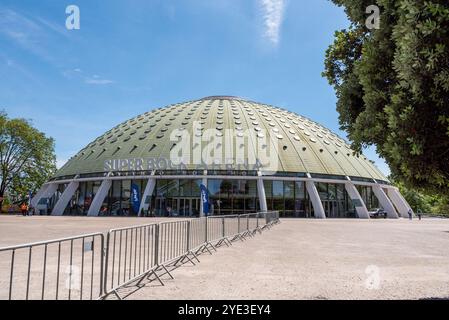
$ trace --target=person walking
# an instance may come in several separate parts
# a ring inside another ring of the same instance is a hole
[[[422,213],[420,208],[418,208],[417,213],[419,220],[420,222],[422,219]]]
[[[22,203],[22,205],[20,207],[22,215],[25,216],[28,214],[28,205],[27,207],[26,203]]]
[[[408,210],[409,220],[412,220],[413,218],[413,212],[411,208]]]

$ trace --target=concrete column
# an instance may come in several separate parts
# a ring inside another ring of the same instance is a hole
[[[149,196],[150,198],[153,193],[156,185],[156,179],[152,178],[151,177],[148,181],[142,197],[141,203],[139,209],[138,216],[141,216],[142,209],[145,211],[149,209],[149,207],[150,203],[146,201]]]
[[[403,218],[408,218],[408,212],[410,209],[410,207],[407,202],[402,196],[397,188],[389,188],[388,191],[388,195],[392,202],[395,206]]]
[[[259,200],[260,208],[262,212],[266,212],[268,211],[267,204],[266,195],[264,186],[264,182],[262,178],[259,178],[257,181],[257,188]]]
[[[382,207],[387,213],[387,217],[389,218],[396,219],[398,218],[398,214],[392,203],[381,187],[378,185],[374,185],[372,188],[374,193],[379,201]]]
[[[324,210],[319,194],[313,181],[306,181],[306,188],[312,203],[312,205],[314,209],[315,218],[324,219],[326,219],[325,211]]]
[[[52,215],[55,216],[62,216],[67,205],[78,188],[80,182],[72,181],[67,187],[55,205],[52,211]]]
[[[43,197],[50,185],[51,184],[46,184],[44,185],[43,185],[33,198],[32,198],[30,202],[31,206],[35,208],[37,204]]]
[[[110,188],[113,182],[109,179],[104,179],[106,180],[103,180],[101,185],[91,204],[88,212],[88,216],[98,216],[101,208],[101,206],[105,198],[108,194]]]
[[[201,192],[200,194],[200,217],[204,217],[205,216],[204,212],[203,203],[201,195]],[[208,186],[207,182],[207,178],[203,178],[202,180],[202,184],[207,188]],[[211,206],[209,206],[209,211],[211,208]],[[209,213],[210,215],[210,212]]]
[[[350,182],[346,182],[345,184],[345,188],[350,198],[355,206],[357,214],[360,219],[370,219],[369,213],[363,200],[354,184]]]
[[[32,200],[31,203],[34,208],[38,205],[39,201],[44,198],[48,198],[52,197],[57,190],[58,188],[58,183],[49,183],[51,184],[44,185],[41,189]]]

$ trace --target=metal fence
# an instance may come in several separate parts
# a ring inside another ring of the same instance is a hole
[[[60,299],[67,300],[75,299],[80,300],[97,298],[103,294],[103,265],[104,235],[100,233],[86,235],[10,247],[0,248],[0,299],[19,300],[45,300],[49,299],[56,300]]]
[[[139,287],[144,280],[157,280],[163,285],[162,275],[167,275],[173,280],[171,271],[183,264],[199,262],[198,256],[206,252],[210,254],[222,245],[231,246],[233,241],[244,240],[279,222],[279,212],[266,212],[262,213],[228,216],[214,216],[195,219],[144,225],[110,230],[106,236],[98,233],[4,248],[0,248],[0,299],[57,299],[71,300],[96,299],[112,294],[120,298],[119,289],[130,287]]]
[[[144,272],[151,269],[157,265],[157,249],[159,236],[158,235],[158,224],[151,224],[147,225],[131,227],[110,230],[107,235],[107,239],[105,249],[105,264],[104,293],[112,292],[114,288],[118,288],[127,284],[138,278]]]

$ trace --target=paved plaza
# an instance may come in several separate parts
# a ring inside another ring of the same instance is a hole
[[[90,233],[95,233],[100,232],[107,233],[110,229],[134,226],[139,225],[180,220],[175,218],[147,218],[125,217],[78,217],[72,216],[68,217],[38,216],[0,215],[0,247],[16,245],[33,242],[49,240],[74,236]]]
[[[195,266],[187,264],[173,272],[175,280],[166,280],[164,288],[153,281],[131,295],[128,299],[322,299],[409,299],[449,298],[449,220],[439,219],[409,220],[294,220],[282,219],[280,224],[268,231],[244,242],[235,242],[232,247],[222,247],[212,255],[200,255],[201,262]],[[0,247],[95,232],[105,232],[109,229],[158,222],[168,219],[136,218],[40,217],[0,216]]]
[[[173,272],[176,280],[166,281],[165,287],[158,286],[155,282],[128,297],[134,299],[244,299],[404,299],[449,298],[449,220],[431,220],[415,221],[401,220],[285,220],[281,224],[274,227],[269,231],[243,243],[235,243],[232,247],[220,249],[212,256],[203,255],[200,259],[201,263],[196,266],[187,265]]]

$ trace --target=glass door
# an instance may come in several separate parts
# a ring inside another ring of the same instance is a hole
[[[329,200],[324,200],[326,201],[322,201],[324,211],[327,218],[337,218],[338,216],[338,205],[337,201]]]
[[[190,214],[190,202],[188,198],[180,198],[179,201],[179,210],[180,216],[189,216]]]
[[[190,215],[192,216],[199,217],[201,208],[201,199],[199,198],[194,198],[192,199],[191,200],[191,210]]]
[[[157,199],[156,197],[156,201],[155,212],[156,216],[166,216],[166,203],[165,198],[158,197]]]

